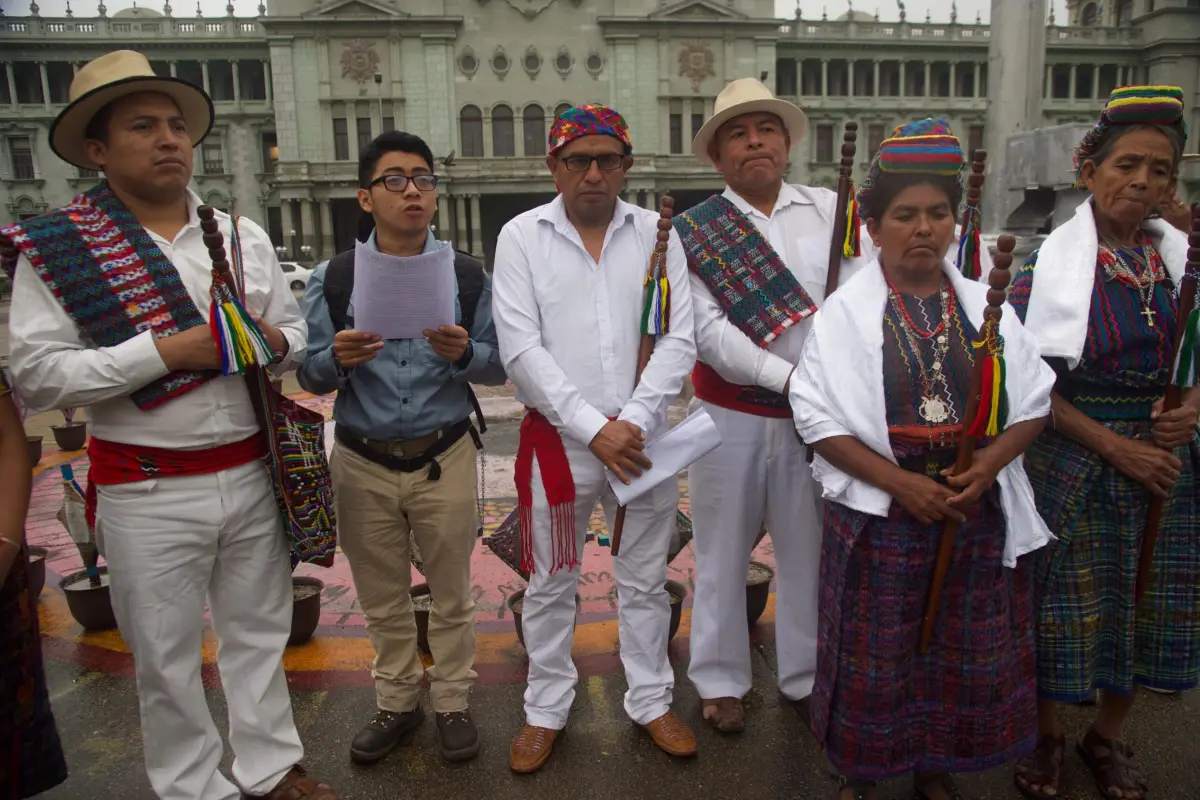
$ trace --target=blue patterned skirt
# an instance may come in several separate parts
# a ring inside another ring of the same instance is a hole
[[[1175,452],[1183,463],[1181,475],[1165,505],[1154,557],[1151,581],[1140,607],[1135,607],[1134,590],[1149,492],[1083,446],[1054,431],[1046,431],[1026,453],[1026,470],[1034,488],[1038,510],[1058,539],[1038,553],[1036,583],[1038,626],[1038,687],[1041,697],[1066,702],[1082,701],[1097,688],[1128,696],[1136,683],[1163,690],[1185,690],[1196,687],[1200,673],[1200,480],[1200,440]],[[1146,421],[1101,422],[1124,437],[1150,438],[1150,423]]]
[[[915,771],[968,772],[990,769],[1030,752],[1035,745],[1037,720],[1031,564],[1022,558],[1015,570],[1001,566],[1006,531],[997,488],[991,490],[959,529],[929,654],[918,654],[919,635],[942,525],[921,525],[895,502],[886,521],[830,502],[826,509],[820,583],[818,671],[810,708],[813,730],[834,766],[849,778],[881,780]]]

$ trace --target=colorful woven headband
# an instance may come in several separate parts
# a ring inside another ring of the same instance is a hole
[[[861,184],[858,194],[859,205],[868,204],[869,196],[882,173],[897,174],[951,176],[960,175],[966,159],[959,141],[945,119],[924,119],[896,127],[891,137],[884,141],[874,156],[866,177]]]
[[[1122,125],[1154,125],[1178,129],[1186,143],[1187,136],[1184,115],[1183,89],[1173,86],[1126,86],[1113,91],[1096,124],[1088,132],[1075,150],[1074,159],[1077,187],[1083,164],[1094,157],[1107,133],[1112,127]]]
[[[632,150],[628,127],[623,117],[613,109],[597,104],[588,104],[582,106],[572,107],[557,117],[550,129],[548,139],[549,153],[553,154],[574,140],[588,135],[605,135],[614,137],[628,149]]]

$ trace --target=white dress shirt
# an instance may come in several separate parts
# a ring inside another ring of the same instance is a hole
[[[726,380],[737,385],[758,386],[780,393],[784,393],[789,376],[799,358],[812,321],[810,317],[789,328],[765,348],[761,348],[729,320],[725,311],[700,277],[693,273],[691,277],[695,312],[696,340],[699,359],[714,369]],[[723,195],[753,222],[814,302],[819,306],[824,297],[836,194],[825,189],[784,184],[770,216],[764,215],[727,186]],[[843,259],[839,279],[842,284],[873,257],[864,231],[864,254],[859,259]]]
[[[505,225],[497,241],[493,282],[493,314],[505,369],[518,388],[517,399],[541,412],[554,426],[586,446],[612,415],[632,423],[648,434],[665,421],[667,407],[695,362],[692,304],[683,249],[676,233],[671,231],[667,254],[667,273],[671,288],[670,332],[658,339],[653,355],[635,391],[634,383],[639,345],[644,280],[656,235],[657,213],[617,200],[614,216],[606,232],[598,264],[587,251],[559,199],[521,214]]]
[[[148,330],[114,347],[96,347],[89,342],[24,256],[19,257],[15,273],[10,318],[10,366],[15,387],[28,407],[33,411],[89,406],[93,435],[107,441],[180,450],[209,448],[246,439],[259,429],[244,376],[218,377],[149,411],[140,410],[128,395],[169,373]],[[238,219],[245,274],[247,308],[281,331],[289,343],[287,356],[270,370],[280,375],[304,357],[307,327],[279,265],[268,235],[253,221]],[[171,242],[148,230],[149,235],[178,272],[191,299],[206,322],[210,312],[211,263],[196,213],[200,198],[188,190],[189,220]],[[217,210],[216,215],[232,263],[229,216]]]

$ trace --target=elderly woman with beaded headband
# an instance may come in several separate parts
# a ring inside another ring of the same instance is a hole
[[[1017,766],[1016,786],[1031,799],[1062,796],[1059,783],[1066,747],[1054,704],[1082,701],[1101,689],[1100,712],[1077,748],[1104,796],[1140,800],[1148,790],[1122,734],[1137,684],[1168,691],[1195,688],[1200,670],[1200,486],[1195,475],[1200,456],[1195,434],[1200,395],[1187,391],[1182,408],[1163,414],[1161,402],[1173,368],[1171,357],[1178,306],[1177,290],[1186,262],[1187,239],[1164,220],[1147,218],[1156,206],[1174,197],[1176,176],[1186,138],[1180,88],[1145,86],[1117,89],[1076,152],[1077,184],[1092,194],[1069,221],[1054,231],[1018,274],[1009,297],[1058,375],[1054,398],[1054,423],[1029,450],[1026,460],[1039,511],[1058,540],[1039,558],[1038,675],[1040,734],[1037,754]],[[1140,604],[1135,600],[1135,581],[1148,505],[1153,496],[1166,498],[1150,583]]]
[[[914,772],[915,797],[942,800],[959,797],[950,773],[986,770],[1032,751],[1036,735],[1031,566],[1023,555],[1047,543],[1050,534],[1033,509],[1032,492],[1018,458],[1046,424],[1054,375],[1013,313],[1002,314],[993,357],[1003,379],[994,389],[995,424],[979,428],[965,417],[973,362],[985,353],[972,347],[987,307],[987,287],[967,279],[945,255],[954,233],[964,159],[958,141],[943,121],[925,120],[900,127],[883,143],[858,197],[878,259],[842,286],[818,312],[789,393],[797,431],[817,451],[813,469],[827,500],[821,568],[818,671],[811,709],[813,731],[842,777],[841,800],[871,800],[875,781]],[[917,644],[940,532],[948,519],[960,524],[931,647],[921,654]],[[956,443],[964,435],[977,437],[979,449],[969,470],[955,474]]]

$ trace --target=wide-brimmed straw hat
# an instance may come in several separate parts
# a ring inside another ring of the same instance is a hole
[[[729,83],[717,96],[714,106],[714,114],[705,122],[693,140],[693,153],[703,163],[707,165],[712,163],[709,153],[709,146],[717,131],[725,122],[742,115],[754,113],[770,113],[780,117],[794,147],[804,139],[808,131],[808,121],[803,111],[792,103],[779,99],[759,80],[752,78],[744,78]]]
[[[212,100],[201,88],[181,79],[156,75],[146,57],[136,51],[118,50],[95,59],[81,67],[69,87],[69,104],[58,116],[51,127],[49,136],[52,149],[61,159],[78,167],[92,169],[100,168],[85,153],[86,130],[93,117],[106,105],[126,95],[143,92],[157,92],[168,96],[176,103],[186,122],[193,147],[205,138],[212,128],[214,115]]]

